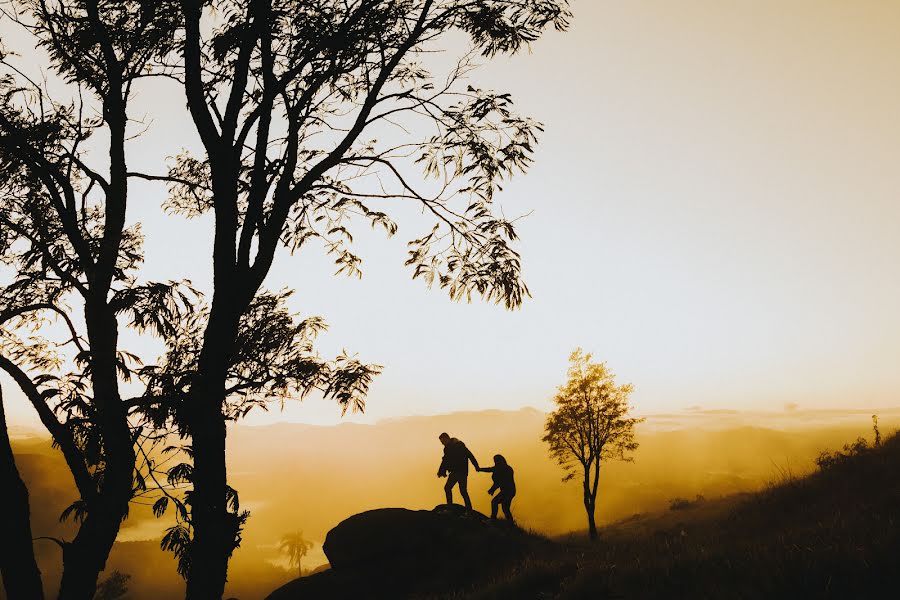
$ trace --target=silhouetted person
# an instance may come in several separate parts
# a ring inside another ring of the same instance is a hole
[[[471,510],[472,506],[467,489],[468,465],[470,460],[475,468],[479,469],[478,463],[474,456],[462,441],[451,437],[446,433],[441,433],[439,439],[444,447],[443,458],[437,473],[438,477],[449,476],[444,487],[447,504],[453,504],[452,495],[452,489],[457,483],[466,508]]]
[[[497,490],[500,491],[492,498],[491,505],[491,519],[497,519],[498,507],[502,507],[504,515],[511,525],[515,523],[511,511],[511,502],[516,493],[516,489],[513,470],[508,464],[506,460],[503,456],[498,454],[494,456],[494,466],[490,467],[480,468],[479,471],[492,473],[493,484],[487,493],[492,494]]]

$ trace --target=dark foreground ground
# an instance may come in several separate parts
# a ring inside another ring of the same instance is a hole
[[[366,518],[357,518],[335,538],[347,550],[339,567],[291,583],[272,594],[271,600],[318,598],[526,599],[683,598],[894,598],[900,593],[900,439],[896,434],[876,448],[855,447],[833,455],[815,474],[802,478],[783,477],[783,481],[760,492],[712,500],[676,502],[668,513],[637,516],[605,528],[595,544],[574,535],[552,541],[526,532],[515,532],[477,518],[467,518],[457,540],[452,519],[465,518],[451,512],[421,511],[414,521],[390,523],[390,513],[378,513],[380,521],[370,527]],[[414,535],[431,527],[440,534]],[[367,547],[363,555],[351,548]]]

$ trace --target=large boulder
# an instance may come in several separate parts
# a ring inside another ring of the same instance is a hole
[[[539,542],[536,538],[508,525],[505,521],[492,521],[483,515],[456,505],[440,505],[431,511],[396,508],[376,509],[352,516],[340,523],[327,534],[323,549],[333,568],[327,571],[291,582],[271,594],[267,600],[280,600],[362,598],[402,598],[418,594],[433,594],[464,588],[495,574],[503,567],[521,558],[529,545]]]

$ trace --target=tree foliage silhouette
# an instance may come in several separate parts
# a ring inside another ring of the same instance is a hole
[[[183,84],[189,109],[206,155],[181,154],[168,174],[133,173],[137,176],[170,184],[169,210],[193,217],[211,210],[215,215],[213,262],[215,287],[180,427],[191,440],[193,456],[188,589],[189,598],[216,598],[222,595],[228,560],[239,539],[238,516],[228,508],[225,429],[229,362],[237,343],[239,324],[269,271],[279,245],[296,251],[316,241],[334,258],[338,273],[360,275],[361,258],[352,251],[353,224],[362,221],[394,235],[398,225],[383,207],[409,202],[428,216],[429,226],[409,243],[408,263],[416,277],[446,289],[454,300],[479,295],[513,309],[529,294],[521,278],[514,225],[494,204],[494,194],[504,179],[528,166],[540,124],[515,114],[510,96],[463,84],[477,57],[516,52],[538,38],[547,27],[566,28],[569,16],[566,0],[369,0],[339,1],[267,0],[214,2],[183,0],[179,52],[160,64],[157,71]],[[473,46],[444,81],[433,77],[420,61],[452,29],[468,33]],[[361,391],[357,368],[336,373],[344,389]],[[358,403],[356,393],[336,397],[345,406]],[[413,169],[424,170],[425,182],[412,177]],[[432,131],[419,139],[409,131]]]
[[[60,598],[91,598],[132,497],[140,492],[141,480],[135,469],[139,424],[130,420],[130,406],[120,393],[120,381],[133,376],[134,356],[119,348],[119,321],[139,327],[133,316],[153,314],[148,328],[178,317],[184,306],[175,301],[154,302],[145,294],[124,292],[150,287],[173,299],[177,284],[139,284],[133,274],[142,259],[140,228],[127,225],[128,183],[125,148],[129,125],[127,107],[133,83],[144,75],[148,63],[172,50],[177,13],[140,2],[20,1],[2,6],[5,27],[21,26],[50,57],[53,70],[67,83],[71,96],[61,102],[53,99],[46,81],[30,79],[3,51],[0,79],[0,173],[3,201],[0,205],[0,250],[4,264],[13,270],[13,280],[0,294],[0,365],[22,389],[65,458],[80,496],[64,514],[80,522],[74,540],[63,542],[63,570]],[[37,328],[56,318],[65,331],[58,340],[44,339]],[[85,147],[91,143],[104,154],[90,167]],[[131,301],[143,297],[143,306]]]
[[[345,409],[362,409],[368,386],[381,369],[380,365],[366,364],[344,353],[332,360],[324,360],[314,350],[315,337],[327,327],[320,317],[299,319],[284,305],[291,292],[280,293],[262,292],[255,297],[241,319],[234,350],[229,358],[222,415],[228,420],[238,420],[254,408],[267,409],[268,404],[290,398],[303,398],[314,391],[336,400]],[[202,333],[208,325],[209,308],[199,305],[192,314],[178,324],[166,341],[166,351],[160,364],[143,367],[138,373],[146,384],[146,406],[141,413],[159,430],[171,423],[181,423],[190,395],[190,386],[196,375],[203,341]],[[184,445],[169,445],[161,450],[161,454],[180,456],[187,459],[167,468],[161,475],[166,482],[156,487],[161,492],[153,506],[154,513],[160,517],[172,506],[175,510],[176,524],[168,529],[162,539],[161,546],[177,555],[179,573],[186,578],[190,577],[194,561],[192,540],[195,530],[193,516],[195,469],[193,444],[189,441]],[[234,548],[240,544],[242,528],[250,513],[241,509],[238,491],[228,485],[225,498],[231,517],[229,534]]]
[[[282,537],[279,547],[282,552],[287,555],[291,566],[296,566],[298,570],[298,577],[303,575],[301,561],[313,547],[313,543],[306,539],[302,531],[297,531]]]
[[[568,481],[580,476],[583,490],[583,500],[588,522],[589,535],[592,540],[597,538],[595,513],[601,463],[607,460],[634,460],[628,455],[639,446],[634,440],[634,427],[645,419],[629,417],[628,398],[633,389],[632,384],[616,385],[614,376],[603,363],[592,362],[592,354],[585,354],[579,347],[570,356],[567,383],[559,388],[554,400],[557,408],[547,416],[543,441],[549,445],[551,455],[568,472],[562,481]]]
[[[13,278],[0,293],[0,367],[12,377],[33,405],[71,471],[80,497],[61,515],[78,521],[78,533],[72,541],[57,540],[63,549],[64,570],[60,598],[91,598],[130,502],[136,496],[174,497],[162,488],[185,482],[185,470],[161,473],[152,449],[165,442],[165,431],[178,419],[191,375],[196,372],[198,339],[207,315],[200,294],[186,282],[145,282],[138,280],[143,241],[139,225],[127,225],[128,174],[125,147],[131,85],[146,74],[147,62],[171,51],[179,15],[177,8],[118,2],[33,2],[14,5],[24,12],[5,12],[4,18],[24,26],[49,53],[56,71],[72,84],[69,102],[53,100],[45,82],[32,80],[3,53],[0,89],[5,103],[0,110],[0,171],[4,201],[0,206],[0,256]],[[319,388],[348,405],[361,406],[363,390],[378,369],[345,355],[326,362],[313,352],[312,341],[325,324],[316,317],[296,324],[282,306],[287,294],[258,296],[242,317],[234,354],[229,363],[228,418],[236,418],[266,401]],[[144,366],[139,357],[119,347],[120,325],[165,339],[168,350],[161,365]],[[145,391],[132,399],[120,396],[120,382],[145,383]],[[91,166],[86,146],[106,143],[108,153]]]
[[[119,571],[114,571],[98,585],[96,595],[94,600],[117,600],[126,598],[129,590],[128,585],[131,576]]]

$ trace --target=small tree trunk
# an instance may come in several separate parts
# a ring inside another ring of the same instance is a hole
[[[583,463],[584,472],[583,481],[583,501],[587,516],[589,537],[592,541],[597,539],[597,532],[595,520],[595,495],[592,490],[592,486],[590,477],[591,473],[591,463]]]
[[[589,501],[585,503],[585,507],[587,516],[589,537],[592,542],[598,538],[598,534],[595,519],[595,503]]]
[[[596,499],[597,495],[599,480],[600,459],[599,452],[593,465],[593,481],[588,480],[590,485],[585,487],[585,497],[589,526],[589,534],[591,541],[596,541],[598,535],[595,520]]]
[[[0,490],[4,490],[0,497],[0,569],[6,594],[9,599],[25,598],[39,600],[44,599],[41,577],[34,555],[30,519],[29,497],[27,489],[18,472],[8,435],[3,404],[2,391],[0,391]]]

